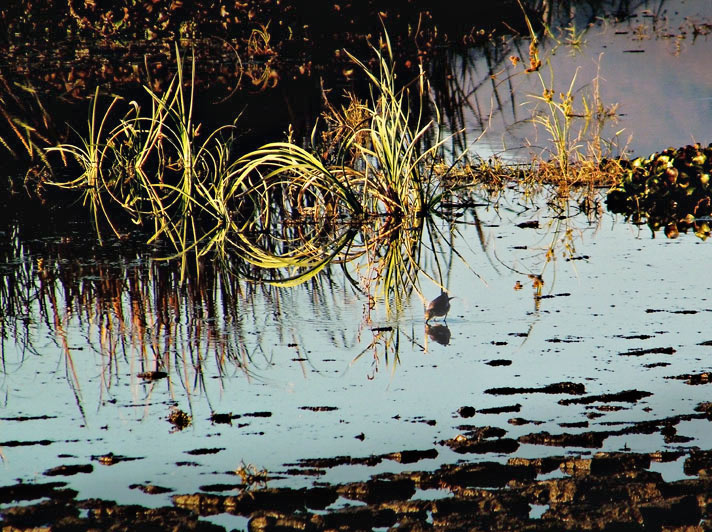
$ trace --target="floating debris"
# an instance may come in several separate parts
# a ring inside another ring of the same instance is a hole
[[[192,416],[179,409],[175,407],[171,407],[171,411],[167,419],[175,427],[171,432],[179,431],[183,430],[192,424]]]
[[[91,456],[91,459],[98,462],[103,465],[109,466],[114,465],[120,462],[127,461],[132,461],[142,459],[135,457],[128,457],[114,454],[112,451],[108,453],[103,455]]]
[[[146,372],[137,373],[137,377],[145,380],[146,381],[153,381],[162,379],[167,377],[169,375],[165,372],[161,371],[150,371]]]

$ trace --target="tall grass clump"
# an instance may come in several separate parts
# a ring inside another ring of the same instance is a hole
[[[180,51],[176,46],[177,70],[167,89],[159,93],[145,85],[150,104],[147,114],[136,100],[126,104],[118,97],[114,97],[104,112],[99,109],[99,87],[91,101],[87,132],[76,144],[66,143],[47,149],[48,155],[55,151],[75,163],[72,169],[77,174],[66,179],[55,178],[50,184],[82,193],[85,203],[89,204],[99,236],[105,222],[117,236],[122,236],[116,216],[128,217],[135,224],[152,228],[148,241],[167,240],[175,250],[171,257],[180,257],[184,264],[191,251],[195,259],[225,244],[226,229],[233,228],[229,212],[229,198],[240,186],[232,181],[237,177],[231,162],[233,124],[219,127],[205,136],[200,134],[200,124],[195,122],[193,112],[195,97],[195,61],[193,57],[189,80],[185,74]],[[122,104],[126,110],[118,119],[113,119],[114,110]]]
[[[586,184],[606,182],[611,179],[608,170],[602,167],[603,160],[614,155],[614,149],[621,149],[618,140],[622,130],[615,133],[610,141],[602,139],[604,126],[609,122],[617,120],[617,105],[606,105],[600,97],[600,78],[598,74],[590,83],[591,91],[577,88],[580,66],[562,90],[557,88],[559,84],[550,58],[541,59],[538,38],[526,13],[525,18],[530,33],[529,64],[524,74],[536,76],[541,90],[540,94],[530,94],[527,103],[532,109],[532,123],[547,133],[549,145],[537,156],[539,169],[538,180],[563,185]],[[579,34],[575,40],[567,39],[563,43],[577,50],[583,43]],[[545,66],[549,74],[548,79],[542,74]]]
[[[383,278],[383,283],[362,282],[368,292],[375,286],[381,296],[405,292],[417,284],[420,237],[424,221],[440,201],[443,193],[442,146],[437,109],[432,119],[425,119],[429,88],[423,72],[404,86],[399,85],[391,44],[387,36],[374,49],[377,68],[373,70],[349,53],[350,58],[363,72],[371,89],[366,103],[350,94],[350,104],[337,118],[335,106],[328,106],[324,122],[339,130],[323,132],[319,146],[316,127],[309,146],[297,145],[290,134],[285,141],[271,142],[240,156],[234,156],[234,123],[200,136],[194,110],[196,79],[195,59],[188,75],[176,47],[177,72],[167,88],[160,92],[145,86],[149,104],[145,110],[139,103],[113,98],[103,114],[100,110],[98,88],[91,103],[88,133],[75,144],[62,144],[50,149],[74,160],[77,178],[55,179],[54,185],[82,192],[91,205],[97,230],[106,222],[117,236],[121,236],[117,215],[149,230],[148,242],[167,241],[174,250],[164,259],[181,259],[183,277],[190,257],[198,271],[203,257],[216,258],[245,277],[287,287],[306,281],[333,264],[365,257],[367,270]]]
[[[364,191],[363,200],[367,210],[377,212],[383,208],[386,212],[398,214],[424,214],[437,203],[440,179],[436,179],[432,170],[435,160],[444,141],[438,138],[439,115],[435,107],[435,120],[425,121],[423,114],[425,107],[423,99],[428,97],[428,86],[423,71],[412,83],[399,88],[396,81],[395,63],[390,41],[386,33],[379,49],[374,49],[378,63],[378,72],[373,72],[360,60],[347,52],[352,61],[361,68],[370,83],[370,104],[364,110],[367,118],[364,125],[348,138],[342,148],[346,152],[354,150],[363,164],[362,184]]]
[[[112,222],[104,202],[107,191],[110,185],[106,180],[104,172],[108,163],[107,158],[107,153],[112,147],[112,140],[117,134],[116,128],[107,131],[107,121],[118,101],[119,97],[114,97],[101,117],[98,113],[99,89],[98,86],[92,99],[88,121],[88,131],[85,137],[80,136],[80,144],[63,143],[46,149],[47,153],[58,152],[65,158],[71,159],[78,165],[80,172],[78,176],[62,181],[53,181],[49,183],[62,188],[81,191],[84,203],[90,209],[100,239],[100,214],[108,221],[115,233],[119,234]]]
[[[289,274],[276,278],[266,274],[270,282],[290,285],[306,280],[331,263],[370,254],[384,242],[398,242],[386,250],[387,261],[373,259],[371,271],[385,271],[384,293],[400,290],[404,282],[412,287],[417,275],[412,257],[394,257],[395,250],[411,250],[412,244],[402,245],[403,228],[423,225],[413,218],[426,216],[441,199],[443,174],[434,172],[443,142],[439,137],[438,117],[425,121],[425,100],[428,96],[428,86],[423,72],[409,84],[399,88],[391,45],[387,35],[374,50],[378,71],[371,71],[366,64],[349,53],[350,58],[363,72],[370,85],[370,99],[364,103],[352,94],[348,95],[348,106],[339,110],[328,102],[324,120],[331,128],[321,134],[322,144],[317,145],[315,128],[310,146],[302,147],[289,138],[282,142],[270,143],[239,158],[233,166],[237,181],[248,184],[249,195],[256,207],[255,215],[237,236],[237,251],[248,263],[266,270],[289,270]],[[292,231],[273,226],[275,219],[282,225],[285,220],[311,228],[307,231]],[[359,243],[352,242],[364,222],[381,228],[363,235]],[[394,220],[383,224],[373,220],[384,216]]]
[[[359,117],[359,121],[332,138],[337,142],[320,151],[334,154],[334,158],[323,158],[317,148],[305,149],[289,141],[269,144],[242,158],[244,172],[260,176],[266,191],[279,188],[289,182],[307,183],[315,191],[333,189],[343,207],[352,215],[365,215],[384,214],[401,216],[425,213],[437,203],[440,180],[436,178],[432,169],[442,144],[436,125],[438,118],[425,122],[423,99],[427,97],[427,84],[423,72],[410,84],[399,88],[396,80],[395,63],[390,42],[387,35],[374,50],[379,67],[378,72],[373,72],[361,61],[347,52],[352,61],[362,70],[370,84],[370,102],[362,103],[352,97],[348,113]],[[350,121],[345,112],[341,120]]]

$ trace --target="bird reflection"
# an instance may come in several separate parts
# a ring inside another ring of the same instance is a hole
[[[449,343],[451,336],[451,332],[448,326],[443,324],[438,324],[432,325],[426,324],[425,331],[429,338],[438,343],[442,345],[447,346]]]

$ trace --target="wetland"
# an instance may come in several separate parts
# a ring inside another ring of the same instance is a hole
[[[710,530],[712,334],[710,330],[709,262],[712,95],[712,5],[709,0],[509,3],[486,9],[434,8],[409,1],[404,9],[342,3],[309,10],[287,2],[154,3],[148,19],[141,3],[70,2],[67,7],[4,10],[0,148],[6,160],[0,219],[0,370],[0,516],[4,530]],[[448,315],[426,314],[428,303],[444,292],[451,296]]]

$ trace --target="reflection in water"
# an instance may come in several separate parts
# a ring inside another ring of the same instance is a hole
[[[39,353],[38,324],[46,324],[63,359],[59,361],[83,418],[84,410],[82,387],[86,385],[86,348],[100,359],[100,401],[111,400],[128,375],[133,385],[143,393],[138,402],[148,402],[156,390],[169,388],[171,395],[207,395],[206,374],[218,379],[239,377],[262,380],[275,362],[275,337],[279,346],[286,346],[305,371],[316,366],[310,359],[313,331],[304,322],[325,323],[351,322],[355,325],[327,339],[328,345],[350,352],[361,350],[372,353],[373,373],[382,365],[399,364],[400,328],[378,326],[378,322],[394,320],[406,310],[414,288],[419,295],[420,278],[442,277],[441,258],[452,243],[444,239],[431,219],[418,218],[408,221],[408,226],[383,218],[352,232],[343,253],[300,285],[287,289],[264,282],[245,281],[234,274],[237,263],[203,262],[199,277],[193,273],[182,279],[181,264],[152,260],[156,249],[108,242],[99,247],[91,235],[68,232],[60,240],[23,238],[18,225],[11,225],[0,251],[4,272],[0,294],[0,324],[3,353]],[[359,324],[341,314],[359,310],[344,309],[343,301],[365,299]],[[26,361],[23,356],[2,358],[4,372],[11,372]],[[304,292],[308,292],[309,310],[300,305]],[[430,246],[424,255],[424,234],[428,235]],[[280,272],[271,272],[269,280],[278,279]],[[259,279],[259,271],[253,268],[252,279]],[[403,334],[408,341],[418,344],[416,338]],[[337,231],[329,233],[340,239],[344,234]],[[347,275],[334,276],[337,267]],[[373,340],[363,342],[369,333]]]
[[[332,263],[300,285],[286,289],[263,282],[246,281],[234,275],[235,262],[225,269],[223,263],[204,261],[200,276],[190,275],[181,283],[181,264],[151,260],[156,250],[109,243],[100,248],[90,235],[64,232],[61,240],[24,238],[17,226],[9,226],[0,251],[5,270],[0,298],[0,324],[3,336],[3,353],[41,353],[38,326],[45,323],[61,355],[60,365],[80,411],[84,410],[87,347],[101,363],[100,381],[101,401],[111,400],[127,377],[141,393],[135,400],[146,403],[161,389],[188,398],[210,394],[206,378],[267,381],[284,352],[302,368],[304,377],[323,368],[310,352],[321,342],[345,354],[353,366],[370,362],[369,378],[386,367],[393,372],[400,363],[403,344],[426,353],[428,340],[448,346],[452,332],[443,324],[426,324],[424,340],[409,323],[408,310],[417,308],[414,324],[422,319],[421,307],[413,302],[424,301],[421,285],[450,285],[453,270],[467,271],[470,279],[457,279],[465,305],[474,283],[482,283],[471,257],[490,260],[494,273],[500,265],[531,278],[536,309],[541,304],[545,276],[550,289],[556,276],[549,269],[560,258],[576,260],[576,242],[600,221],[599,200],[586,195],[564,198],[545,189],[519,194],[472,189],[454,192],[448,199],[448,220],[415,217],[408,225],[384,218],[352,231],[352,239]],[[493,243],[502,223],[521,235],[536,236],[535,244],[521,249],[498,249]],[[26,359],[4,356],[4,370],[9,374]],[[538,219],[532,229],[519,228],[509,222]],[[438,307],[425,318],[446,317],[447,309]],[[476,233],[480,249],[470,249]],[[345,324],[336,330],[319,324]],[[270,280],[279,279],[280,271],[272,271]],[[342,231],[326,233],[341,239]],[[146,380],[147,375],[168,377]],[[253,269],[252,276],[257,281],[259,272]],[[449,305],[451,295],[441,300]]]
[[[589,150],[605,157],[631,153],[643,154],[695,140],[707,141],[711,108],[702,101],[710,82],[706,70],[699,67],[708,63],[709,1],[670,2],[655,2],[556,2],[558,20],[538,35],[543,66],[541,72],[554,99],[572,89],[571,128],[567,133],[584,155]],[[474,49],[450,50],[447,60],[433,62],[430,74],[434,96],[450,131],[461,132],[453,140],[453,154],[469,146],[484,159],[495,157],[529,163],[533,155],[547,159],[553,148],[548,130],[535,126],[546,106],[534,105],[542,94],[542,84],[535,73],[525,73],[529,43],[519,35]],[[595,119],[584,119],[587,114]]]
[[[425,331],[428,337],[439,344],[445,346],[449,345],[450,340],[451,336],[451,332],[449,328],[446,324],[436,324],[434,325],[426,324]]]

